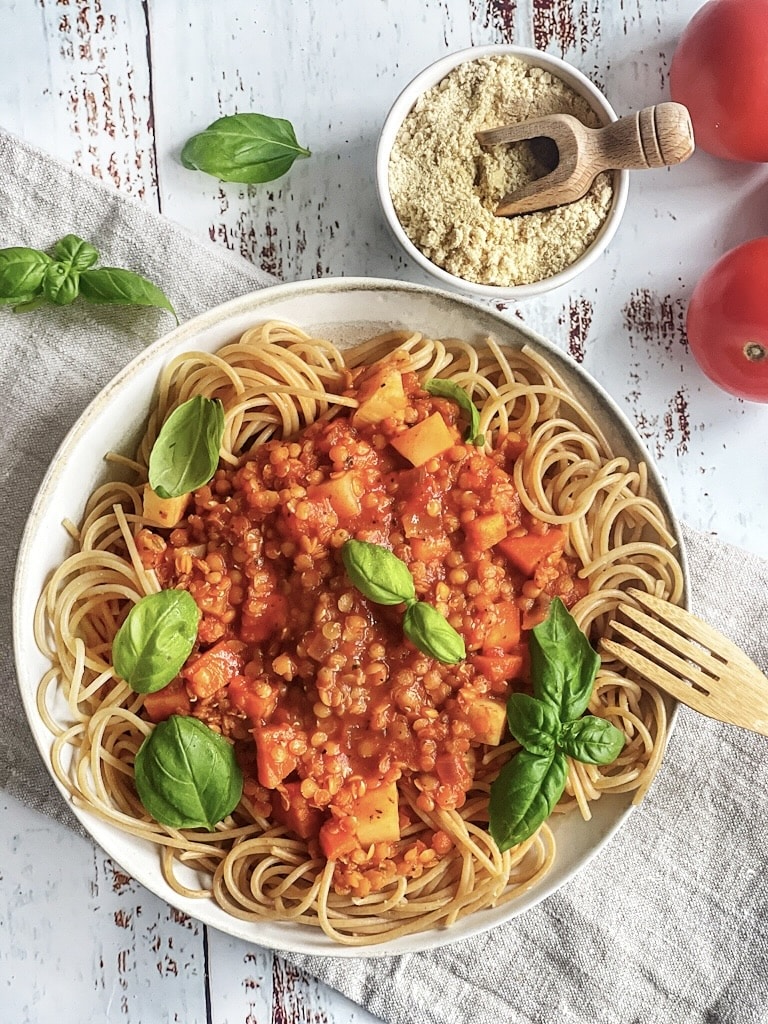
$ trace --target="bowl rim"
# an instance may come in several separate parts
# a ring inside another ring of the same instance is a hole
[[[282,952],[339,957],[379,957],[431,950],[489,931],[532,909],[585,869],[625,824],[636,808],[631,802],[608,816],[608,822],[592,821],[588,851],[559,880],[554,872],[542,880],[532,892],[506,904],[496,920],[487,922],[484,915],[500,913],[502,906],[463,919],[460,935],[453,928],[430,929],[377,945],[327,947],[328,938],[315,936],[324,948],[315,948],[307,936],[320,929],[299,930],[290,922],[282,922],[278,938],[258,935],[261,925],[231,917],[222,925],[210,904],[179,895],[166,884],[158,867],[149,879],[132,863],[123,861],[122,831],[76,804],[52,771],[50,758],[51,736],[36,707],[36,680],[31,688],[23,683],[31,674],[24,657],[30,628],[29,605],[23,603],[34,541],[44,522],[44,513],[56,494],[62,474],[61,460],[70,457],[113,401],[130,386],[132,379],[149,370],[156,370],[206,332],[214,332],[229,322],[228,337],[238,330],[236,321],[246,316],[257,322],[262,308],[285,299],[310,297],[334,292],[395,293],[400,304],[403,293],[426,297],[426,301],[463,307],[463,314],[495,322],[505,331],[516,333],[540,348],[605,406],[605,415],[620,427],[622,439],[646,456],[650,486],[669,519],[669,530],[675,538],[684,580],[683,604],[689,606],[689,571],[681,529],[665,485],[652,456],[629,419],[602,385],[558,346],[528,326],[474,300],[435,287],[390,279],[337,277],[275,285],[255,290],[207,310],[164,334],[126,364],[93,398],[67,433],[51,461],[34,500],[19,547],[13,582],[13,639],[17,684],[29,725],[47,771],[68,806],[93,841],[143,886],[174,908],[233,937]],[[670,699],[667,738],[674,729],[679,706]],[[136,841],[154,848],[146,839]],[[598,804],[595,815],[599,820],[601,809]],[[220,340],[210,351],[226,343]],[[154,393],[147,395],[147,403],[151,403]]]
[[[405,252],[416,264],[443,284],[476,297],[504,300],[525,299],[551,291],[568,283],[594,263],[603,253],[616,233],[624,213],[628,197],[630,177],[628,169],[613,171],[614,190],[609,211],[594,240],[581,256],[561,271],[540,281],[510,286],[484,284],[468,281],[451,273],[430,260],[413,242],[404,230],[395,210],[389,187],[389,161],[392,148],[400,127],[420,96],[460,65],[494,55],[509,55],[552,71],[587,100],[604,125],[619,119],[616,111],[602,92],[582,71],[561,58],[538,49],[510,44],[490,44],[465,48],[443,56],[423,69],[403,87],[387,113],[378,138],[375,162],[376,188],[380,206],[389,230]]]

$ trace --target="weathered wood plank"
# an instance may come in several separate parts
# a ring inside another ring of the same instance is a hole
[[[4,68],[2,125],[34,144],[131,194],[156,206],[158,198],[154,151],[153,120],[147,52],[147,27],[143,5],[133,0],[29,0],[6,3],[0,15],[0,67]]]
[[[2,1019],[18,1024],[99,1020],[105,1022],[164,1020],[181,1024],[206,1024],[205,971],[202,927],[169,907],[131,879],[91,843],[4,795],[0,800],[0,815],[5,823],[0,833],[0,985],[3,994]]]

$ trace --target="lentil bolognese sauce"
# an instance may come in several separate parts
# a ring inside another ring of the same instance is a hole
[[[53,766],[75,800],[118,825],[161,845],[165,877],[180,894],[212,895],[231,914],[248,919],[286,919],[319,926],[336,941],[363,945],[428,928],[521,894],[546,873],[556,853],[548,824],[502,854],[488,833],[488,787],[518,746],[506,731],[505,702],[512,692],[530,692],[528,637],[558,597],[592,638],[602,635],[627,583],[679,601],[683,579],[661,511],[649,495],[645,469],[612,454],[598,427],[545,361],[535,354],[393,332],[345,352],[285,324],[267,323],[213,355],[195,353],[175,359],[161,378],[158,403],[135,461],[123,459],[136,480],[106,485],[95,492],[77,535],[79,550],[52,578],[40,603],[37,634],[55,666],[41,684],[39,706],[54,733]],[[143,808],[133,784],[133,764],[142,741],[171,716],[194,717],[231,743],[244,781],[239,805],[210,833],[158,824]],[[655,689],[603,662],[597,676],[589,710],[623,730],[625,748],[610,766],[569,761],[565,794],[554,810],[590,814],[589,804],[605,792],[646,791],[663,751],[666,709]],[[133,602],[169,588],[188,591],[200,612],[195,644],[174,680],[154,692],[137,694],[117,676],[110,658],[111,641]],[[211,480],[189,493],[162,500],[146,485],[148,457],[162,424],[180,403],[196,393],[222,401],[225,421],[219,464]],[[389,550],[409,568],[417,598],[433,607],[461,638],[466,657],[442,661],[404,636],[402,603],[375,604],[363,595],[347,573],[341,551],[352,538]],[[453,381],[478,408],[480,434],[468,440],[463,405],[424,387],[433,377]],[[54,686],[65,694],[71,721],[60,724],[48,707]],[[213,879],[200,891],[184,884],[186,866]]]

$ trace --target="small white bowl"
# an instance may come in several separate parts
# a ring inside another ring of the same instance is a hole
[[[376,179],[378,196],[386,221],[396,240],[411,259],[438,281],[454,289],[480,297],[499,300],[522,299],[541,294],[566,284],[592,264],[603,252],[615,234],[626,206],[629,184],[629,171],[613,171],[613,199],[605,221],[593,242],[579,258],[559,273],[535,282],[513,286],[499,286],[471,282],[450,273],[428,259],[407,235],[396,213],[389,188],[389,164],[391,151],[402,123],[422,94],[441,81],[459,65],[488,56],[506,55],[545,69],[562,80],[587,101],[603,125],[617,120],[617,114],[598,88],[580,71],[565,61],[537,49],[500,44],[468,48],[445,56],[426,68],[405,87],[393,104],[386,118],[379,139],[376,160]]]

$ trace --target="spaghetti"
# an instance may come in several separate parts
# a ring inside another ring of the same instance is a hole
[[[493,742],[481,729],[453,728],[453,721],[471,720],[471,694],[498,701],[510,690],[506,679],[495,678],[482,657],[461,675],[468,695],[453,720],[438,698],[408,719],[411,724],[445,720],[464,741],[450,746],[466,777],[436,774],[429,747],[417,748],[428,760],[392,774],[397,794],[397,838],[337,848],[326,835],[325,846],[279,809],[265,786],[264,768],[247,774],[242,802],[212,833],[168,828],[151,819],[136,796],[132,769],[137,750],[152,730],[151,699],[135,693],[113,673],[111,643],[131,604],[165,586],[186,586],[202,608],[206,644],[220,640],[215,631],[231,610],[205,618],[210,591],[195,590],[193,565],[202,565],[207,587],[233,568],[209,556],[213,534],[204,534],[205,510],[227,504],[234,486],[256,486],[242,472],[275,461],[309,430],[315,438],[332,431],[361,408],[359,385],[380,359],[412,379],[416,394],[425,380],[441,376],[461,386],[478,407],[487,460],[508,464],[521,522],[565,538],[546,592],[530,586],[519,594],[519,603],[532,617],[553,592],[563,593],[579,626],[594,640],[608,633],[608,623],[629,584],[679,603],[684,579],[672,549],[675,542],[650,491],[645,467],[613,454],[597,423],[538,352],[501,349],[491,338],[482,346],[395,331],[345,351],[289,325],[270,321],[213,354],[192,351],[173,359],[160,377],[157,400],[135,458],[112,457],[131,482],[112,481],[94,491],[75,537],[78,549],[50,578],[37,609],[37,641],[53,665],[38,688],[39,713],[55,737],[51,754],[54,772],[78,804],[111,824],[160,846],[163,874],[179,895],[213,898],[231,915],[247,920],[284,920],[319,927],[336,942],[354,945],[378,943],[454,921],[469,913],[519,897],[546,875],[555,857],[554,837],[546,822],[530,839],[501,854],[487,831],[489,787],[501,766],[518,748],[514,741]],[[566,791],[555,811],[590,817],[590,804],[604,794],[633,792],[637,802],[646,792],[664,752],[666,706],[654,688],[603,661],[588,710],[619,727],[627,739],[616,762],[605,767],[570,761]],[[163,537],[144,518],[142,493],[151,446],[171,411],[194,394],[221,399],[225,408],[225,431],[217,476],[195,499],[195,531]],[[329,761],[340,755],[320,727],[334,712],[334,699],[312,688],[315,704],[304,746],[290,747],[293,767],[315,745]],[[242,745],[242,707],[233,696],[233,706],[214,702],[209,724]],[[315,811],[342,801],[306,773],[294,784]],[[488,555],[488,580],[502,577],[503,556]],[[287,778],[274,766],[271,789],[286,796]],[[272,663],[292,680],[289,654],[282,650]],[[330,641],[338,636],[335,622],[315,617]],[[251,687],[241,664],[247,701],[268,690]],[[67,702],[64,714],[52,712],[54,692]],[[451,689],[433,670],[434,689],[445,694]],[[341,770],[340,794],[354,768]],[[291,547],[276,552],[275,558],[294,558]],[[410,553],[408,536],[394,541]],[[204,699],[193,712],[206,718]],[[420,423],[435,403],[414,416]],[[450,692],[445,707],[458,706]]]

